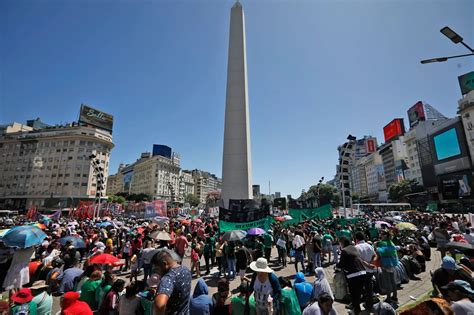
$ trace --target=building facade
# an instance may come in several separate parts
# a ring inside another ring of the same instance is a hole
[[[25,208],[32,205],[39,206],[47,206],[49,200],[55,206],[59,205],[76,204],[78,200],[85,200],[94,199],[97,191],[97,185],[93,167],[89,158],[90,154],[95,154],[106,179],[108,174],[110,153],[114,146],[111,133],[107,131],[89,126],[80,126],[75,123],[53,127],[49,126],[39,129],[14,123],[7,126],[0,127],[0,197],[0,206],[11,208]]]
[[[378,151],[382,159],[383,169],[384,169],[385,183],[388,191],[390,186],[403,180],[404,178],[404,171],[406,168],[408,158],[407,155],[406,145],[404,141],[404,136],[399,136],[398,138],[382,145]]]
[[[206,204],[206,198],[209,193],[213,191],[221,191],[222,187],[222,180],[215,175],[205,171],[196,169],[192,171],[192,175],[194,180],[195,188],[195,194],[199,199],[201,204]]]

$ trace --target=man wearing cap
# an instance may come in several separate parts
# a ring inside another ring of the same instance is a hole
[[[39,280],[34,282],[30,289],[31,289],[34,297],[32,301],[36,304],[38,314],[43,315],[50,315],[52,311],[53,301],[51,294],[47,290],[48,286],[44,280]]]
[[[281,287],[279,283],[278,278],[270,267],[268,267],[268,261],[264,258],[258,258],[257,261],[251,263],[250,267],[254,272],[250,286],[250,294],[254,291],[256,306],[256,315],[265,315],[269,314],[278,312],[279,308],[279,300],[281,292]]]
[[[21,314],[38,315],[36,303],[31,300],[33,300],[33,296],[29,288],[23,288],[13,295],[11,299],[14,303],[10,310],[10,314]]]
[[[455,280],[462,280],[468,282],[472,287],[473,283],[472,278],[458,266],[453,258],[449,256],[443,257],[441,267],[434,271],[431,279],[433,286],[434,290],[432,294],[433,296],[437,296],[439,292],[439,289],[445,286],[449,283]]]
[[[456,280],[451,282],[447,285],[441,288],[443,294],[448,300],[452,302],[451,308],[456,315],[465,315],[474,314],[474,304],[471,299],[474,295],[474,291],[468,282],[460,280]]]

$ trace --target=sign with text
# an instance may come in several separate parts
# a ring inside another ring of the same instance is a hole
[[[223,232],[235,230],[248,230],[252,228],[261,228],[265,230],[266,231],[270,229],[271,219],[270,221],[269,218],[267,218],[262,219],[249,222],[231,222],[219,220],[219,228],[221,232]]]
[[[403,119],[399,118],[397,118],[393,120],[383,128],[384,135],[385,141],[386,142],[399,136],[403,135],[405,131],[404,128]]]
[[[113,121],[113,116],[104,112],[98,110],[83,104],[81,106],[79,120],[80,123],[88,124],[108,131],[112,133]]]

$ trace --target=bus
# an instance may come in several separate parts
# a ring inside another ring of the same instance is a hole
[[[396,213],[394,212],[400,213],[399,216],[403,212],[407,211],[412,210],[410,203],[372,203],[370,204],[352,204],[352,208],[355,213],[369,213],[374,211],[377,212],[388,213],[386,212]]]

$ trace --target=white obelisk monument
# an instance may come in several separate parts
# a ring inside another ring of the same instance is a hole
[[[224,207],[228,209],[229,203],[229,199],[252,199],[252,175],[251,152],[248,97],[245,27],[245,19],[243,9],[241,4],[238,0],[231,9],[227,77],[225,122],[222,178],[223,182],[221,198],[224,203]]]

